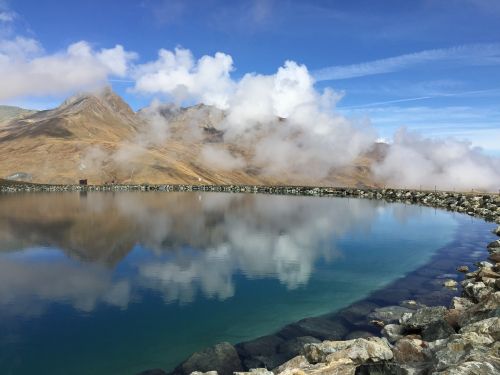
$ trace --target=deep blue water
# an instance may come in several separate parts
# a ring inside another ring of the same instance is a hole
[[[128,193],[0,195],[0,374],[134,374],[144,369],[158,367],[170,369],[193,352],[221,341],[239,342],[262,336],[300,319],[339,310],[423,266],[441,249],[456,239],[458,229],[483,232],[486,224],[477,220],[459,219],[453,214],[428,208],[359,199],[299,197],[210,193]]]

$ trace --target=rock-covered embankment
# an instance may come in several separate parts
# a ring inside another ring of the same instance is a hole
[[[462,297],[453,297],[450,306],[424,306],[405,300],[406,307],[397,308],[393,307],[376,309],[373,316],[380,320],[373,322],[381,326],[380,337],[369,337],[338,341],[331,340],[308,342],[301,347],[297,356],[274,368],[256,368],[245,371],[236,348],[228,343],[221,343],[192,355],[173,372],[177,374],[208,375],[271,375],[416,374],[436,374],[457,375],[461,374],[492,375],[500,373],[500,262],[500,239],[488,244],[490,262],[484,261],[477,263],[477,270],[465,274],[465,278],[462,282]],[[167,374],[160,370],[154,370],[143,374]],[[493,231],[500,236],[500,226]],[[467,271],[464,267],[456,272]],[[305,342],[314,341],[304,337]]]
[[[420,204],[464,213],[500,223],[500,194],[476,193],[465,193],[434,191],[425,191],[401,189],[368,189],[328,187],[286,186],[223,185],[207,185],[167,184],[155,185],[145,184],[123,185],[114,184],[106,185],[57,185],[20,183],[0,184],[0,193],[19,192],[70,192],[125,191],[143,191],[194,192],[198,191],[211,192],[252,193],[287,195],[318,196],[353,197],[376,199],[381,199],[392,202],[401,202],[411,204]]]

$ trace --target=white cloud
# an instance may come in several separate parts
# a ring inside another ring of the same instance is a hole
[[[219,52],[212,56],[204,56],[197,61],[195,61],[190,51],[182,48],[176,48],[173,52],[165,49],[160,50],[156,61],[137,66],[133,75],[136,80],[135,90],[144,93],[160,93],[167,94],[179,103],[187,99],[193,99],[209,105],[214,105],[220,108],[228,108],[228,97],[233,85],[229,75],[233,68],[233,62],[231,56]]]
[[[115,76],[122,77],[126,75],[130,61],[137,56],[133,53],[125,51],[123,47],[119,45],[109,49],[94,50],[85,40],[70,45],[65,51],[52,54],[47,54],[36,40],[17,36],[15,39],[0,40],[0,74],[2,78],[2,84],[0,88],[0,100],[9,100],[17,97],[65,94],[75,91],[94,88],[107,82],[108,76]]]
[[[373,166],[374,174],[389,186],[415,188],[419,187],[445,189],[467,190],[472,188],[496,191],[500,185],[500,165],[497,158],[490,157],[481,152],[479,148],[473,148],[469,142],[456,140],[449,138],[441,140],[433,140],[423,137],[416,133],[409,132],[403,128],[397,132],[389,149],[387,157],[380,163]]]
[[[449,48],[428,50],[382,59],[357,64],[328,67],[312,72],[317,81],[346,79],[393,72],[411,68],[411,67],[432,62],[444,62],[455,65],[496,65],[500,64],[500,44],[472,44]]]

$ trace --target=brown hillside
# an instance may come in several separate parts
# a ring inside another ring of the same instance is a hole
[[[285,171],[278,176],[271,177],[262,175],[258,167],[250,165],[229,171],[204,164],[200,154],[202,147],[207,144],[230,153],[248,161],[253,153],[251,149],[224,142],[224,134],[216,125],[224,118],[224,113],[215,109],[201,105],[183,109],[166,106],[161,108],[159,118],[151,120],[146,110],[136,113],[117,95],[107,88],[102,93],[94,95],[78,95],[69,99],[57,108],[25,115],[14,119],[0,127],[0,179],[20,173],[28,174],[33,182],[50,183],[76,183],[79,179],[87,178],[89,183],[98,184],[114,181],[121,183],[181,183],[248,184],[317,184],[330,185],[373,186],[373,181],[370,171],[370,163],[385,153],[380,145],[375,145],[372,153],[358,159],[352,167],[330,172],[327,178],[320,181],[306,181],[294,176],[287,175]],[[163,139],[150,130],[155,121],[168,121],[168,135]]]

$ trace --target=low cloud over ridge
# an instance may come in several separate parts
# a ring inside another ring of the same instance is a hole
[[[155,61],[133,64],[138,54],[126,50],[122,45],[96,50],[87,42],[83,41],[72,44],[64,51],[48,54],[36,40],[22,37],[0,40],[0,72],[5,79],[0,89],[0,98],[5,100],[23,96],[56,95],[103,86],[112,77],[129,79],[135,84],[131,91],[166,101],[173,101],[178,105],[201,103],[225,112],[218,129],[224,133],[224,141],[246,150],[246,155],[221,150],[210,144],[202,150],[201,157],[205,162],[223,170],[239,169],[256,165],[263,173],[277,177],[298,174],[315,181],[324,179],[337,170],[351,166],[355,160],[370,151],[378,138],[376,130],[367,122],[356,122],[341,115],[334,108],[343,95],[328,88],[320,92],[315,85],[315,79],[306,66],[288,60],[274,74],[266,75],[251,73],[244,74],[241,79],[233,79],[231,73],[235,70],[231,55],[219,52],[196,59],[188,49],[177,48],[173,51],[161,49]],[[372,166],[372,170],[379,183],[399,187],[437,187],[441,189],[480,189],[496,191],[500,186],[500,163],[498,158],[488,156],[468,143],[451,139],[435,141],[401,131],[396,135],[386,158]],[[169,121],[154,115],[155,125],[148,130],[147,139],[162,139],[169,134]],[[492,45],[490,53],[487,57],[497,59],[497,49]],[[458,48],[451,56],[457,59],[465,53]],[[431,55],[441,55],[446,51],[436,50]]]

